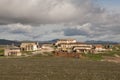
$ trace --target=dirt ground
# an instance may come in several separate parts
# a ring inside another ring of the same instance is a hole
[[[120,63],[120,57],[112,57],[104,56],[103,62],[104,61],[112,62],[119,63]]]

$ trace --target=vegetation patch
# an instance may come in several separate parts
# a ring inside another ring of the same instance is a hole
[[[87,54],[81,54],[84,56],[88,58],[89,59],[94,60],[98,60],[96,61],[103,59],[102,54],[93,54],[89,53]]]
[[[0,49],[0,56],[4,56],[4,49]]]
[[[102,53],[103,56],[109,56],[114,57],[115,53],[116,54],[120,56],[120,51],[114,50],[112,51],[110,51]]]
[[[25,55],[31,55],[33,51],[22,51],[22,54]]]
[[[41,53],[33,55],[33,57],[48,57],[53,56],[55,55],[51,52],[45,52]]]

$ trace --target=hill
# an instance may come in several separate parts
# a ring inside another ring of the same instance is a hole
[[[118,42],[110,41],[101,41],[97,40],[99,41],[91,40],[87,40],[89,41],[85,41],[85,43],[92,44],[118,44]]]
[[[58,41],[60,39],[52,39],[54,40],[44,41],[39,41],[39,43],[54,43]]]
[[[12,45],[13,44],[17,46],[18,44],[19,46],[21,42],[17,41],[8,40],[4,39],[0,39],[0,45]]]

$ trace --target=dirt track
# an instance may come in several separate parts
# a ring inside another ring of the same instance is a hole
[[[103,60],[104,61],[112,62],[119,63],[120,63],[120,57],[111,57],[105,56]]]

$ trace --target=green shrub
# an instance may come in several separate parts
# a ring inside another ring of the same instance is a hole
[[[4,49],[0,49],[0,56],[3,56],[4,54]]]
[[[103,59],[101,54],[94,54],[88,53],[90,54],[86,54],[84,55],[90,59],[95,60],[99,60]]]

